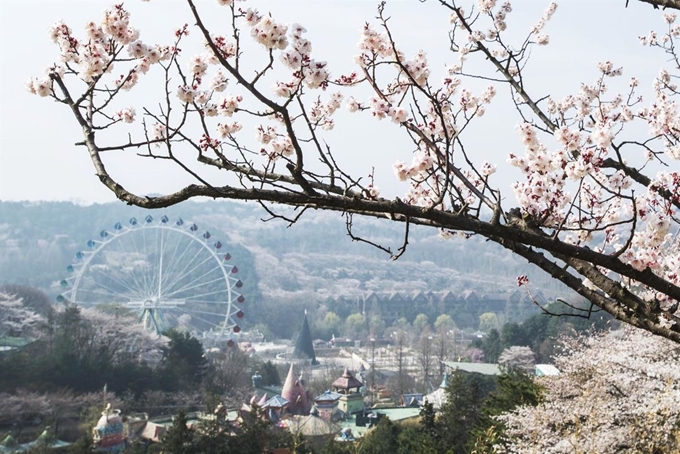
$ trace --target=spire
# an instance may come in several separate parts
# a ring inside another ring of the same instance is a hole
[[[293,356],[297,358],[310,359],[312,365],[318,364],[315,354],[312,341],[311,334],[307,318],[306,310],[305,313],[302,325],[296,341]]]
[[[445,372],[441,383],[439,387],[444,389],[448,387],[448,381],[449,375],[448,377],[448,372]]]
[[[294,366],[291,364],[288,374],[282,389],[281,396],[290,402],[289,410],[294,414],[306,414],[309,409],[306,391],[303,388],[294,370]]]

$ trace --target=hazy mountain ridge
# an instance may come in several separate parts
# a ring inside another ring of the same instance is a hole
[[[412,227],[407,251],[398,261],[392,261],[387,254],[369,245],[351,241],[347,235],[343,216],[337,213],[309,211],[292,227],[280,220],[261,221],[270,216],[256,204],[221,202],[187,202],[169,209],[148,211],[118,203],[81,206],[63,202],[24,203],[0,202],[0,283],[19,283],[37,286],[55,293],[54,284],[63,277],[65,268],[78,250],[82,250],[88,240],[118,222],[125,222],[132,217],[142,219],[149,214],[196,222],[200,230],[210,230],[214,239],[220,239],[232,252],[246,283],[244,289],[252,301],[259,299],[272,300],[303,297],[307,300],[321,301],[337,295],[355,296],[369,292],[408,292],[422,290],[462,292],[470,289],[483,293],[515,290],[516,275],[529,274],[533,285],[543,290],[545,294],[558,294],[565,291],[561,285],[495,245],[476,237],[444,239],[433,229]],[[403,242],[403,225],[387,220],[355,218],[355,233],[396,250]],[[281,211],[290,215],[291,209],[282,207]]]

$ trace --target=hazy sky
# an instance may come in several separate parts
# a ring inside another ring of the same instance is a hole
[[[47,36],[48,27],[62,18],[79,34],[87,20],[100,20],[102,10],[111,4],[107,1],[1,0],[0,5],[0,200],[70,200],[84,202],[101,202],[115,200],[110,192],[99,183],[85,149],[72,145],[81,139],[81,133],[65,106],[28,94],[24,83],[31,76],[42,75],[44,68],[56,60],[57,50]],[[641,47],[636,37],[652,30],[663,31],[661,13],[635,0],[625,9],[625,0],[564,0],[546,29],[551,38],[551,45],[534,50],[527,75],[532,83],[531,92],[537,97],[552,93],[558,98],[577,91],[582,82],[590,83],[598,76],[595,66],[598,61],[610,60],[624,68],[623,86],[631,75],[639,77],[647,91],[652,78],[665,63],[663,54]],[[278,21],[305,25],[313,45],[315,58],[328,61],[334,76],[352,70],[360,26],[374,17],[378,1],[305,0],[253,1],[242,4],[272,13]],[[393,176],[391,164],[399,159],[410,162],[410,145],[396,126],[386,121],[378,123],[365,116],[360,118],[343,113],[338,118],[338,127],[325,138],[350,169],[364,176],[375,166],[378,185],[387,196],[401,195],[407,187]],[[396,39],[409,54],[422,48],[427,52],[435,82],[441,79],[445,65],[457,61],[447,48],[447,13],[432,0],[422,3],[417,0],[389,0],[387,4]],[[522,153],[518,137],[514,130],[518,120],[508,102],[507,91],[500,91],[485,116],[474,128],[475,137],[469,141],[479,159],[499,163],[497,181],[506,187],[520,175],[504,165],[508,152]],[[111,173],[131,189],[144,194],[174,190],[191,181],[175,169],[128,155],[106,157]],[[168,43],[173,30],[189,20],[187,6],[180,1],[153,0],[149,3],[128,0],[125,6],[133,12],[132,24],[141,30],[141,40],[152,43]],[[541,15],[549,1],[515,0],[508,26],[523,35]],[[214,0],[197,1],[210,14],[216,8]],[[139,93],[140,99],[153,105],[158,102]],[[210,174],[218,182],[220,177]]]

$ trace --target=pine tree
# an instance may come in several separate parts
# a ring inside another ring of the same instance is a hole
[[[467,443],[469,431],[479,423],[481,412],[481,406],[482,400],[479,379],[476,374],[468,374],[457,371],[451,376],[447,390],[447,401],[442,407],[439,421],[441,425],[439,432],[441,437],[440,447],[441,453],[450,450],[456,453],[463,452]]]
[[[484,361],[487,363],[495,363],[499,357],[502,352],[502,348],[500,334],[496,329],[492,329],[484,338],[482,344],[482,349],[484,352]]]
[[[169,454],[191,454],[196,452],[193,445],[193,430],[186,425],[188,421],[185,412],[180,411],[174,419],[172,425],[165,434],[161,440],[162,452]]]
[[[502,443],[505,426],[493,417],[508,412],[519,406],[527,405],[534,406],[538,404],[542,389],[525,372],[513,370],[498,377],[497,381],[498,385],[497,391],[490,394],[485,401],[482,407],[479,424],[470,431],[468,447],[468,452],[478,454],[495,452],[492,446]]]
[[[310,359],[312,365],[318,364],[315,354],[306,312],[305,313],[302,325],[299,333],[296,342],[293,354],[294,357],[299,358]]]

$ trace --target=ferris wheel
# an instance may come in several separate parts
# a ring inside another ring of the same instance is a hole
[[[101,230],[98,239],[88,240],[86,249],[76,253],[75,262],[67,267],[68,276],[59,283],[63,291],[56,299],[60,302],[69,302],[89,307],[95,306],[116,310],[120,308],[135,315],[147,330],[159,333],[171,328],[186,330],[198,337],[228,340],[229,345],[233,345],[233,334],[241,331],[238,320],[245,316],[239,306],[246,300],[239,290],[243,284],[236,276],[239,268],[230,264],[231,254],[222,251],[222,242],[211,240],[210,231],[200,232],[197,224],[185,222],[181,219],[171,222],[165,214],[157,221],[150,215],[139,221],[134,217],[125,223],[117,222],[111,230]]]

